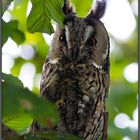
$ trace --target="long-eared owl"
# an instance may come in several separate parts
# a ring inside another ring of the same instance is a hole
[[[85,18],[81,18],[77,16],[72,7],[69,0],[65,0],[63,8],[64,16],[64,24],[63,28],[57,26],[54,36],[49,54],[44,64],[40,86],[40,94],[47,99],[55,103],[58,109],[60,116],[60,120],[56,127],[57,131],[71,133],[82,138],[86,140],[96,140],[100,138],[103,134],[104,129],[105,125],[105,111],[106,113],[105,104],[106,98],[108,94],[110,80],[109,71],[109,37],[107,32],[103,24],[100,20],[104,13],[105,12],[106,2],[105,0],[97,0],[95,8],[91,10]]]

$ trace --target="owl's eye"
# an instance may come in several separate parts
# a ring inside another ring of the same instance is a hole
[[[97,42],[98,41],[94,38],[91,38],[93,39],[89,39],[87,42],[87,45],[91,46],[95,46]]]
[[[65,36],[64,35],[60,35],[59,40],[62,42],[66,42]]]

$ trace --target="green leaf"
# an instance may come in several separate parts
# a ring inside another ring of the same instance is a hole
[[[14,19],[18,20],[19,24],[19,28],[23,31],[24,31],[25,35],[27,30],[26,23],[27,17],[26,13],[27,15],[27,9],[29,1],[30,0],[14,0],[14,9],[10,11],[9,11],[12,18],[13,19]]]
[[[3,119],[13,116],[16,114],[24,113],[31,116],[34,119],[39,121],[43,121],[47,126],[48,121],[52,123],[52,124],[57,122],[58,120],[58,114],[55,105],[46,100],[42,98],[37,96],[30,91],[26,88],[21,87],[21,82],[11,75],[2,74],[4,75],[2,79],[3,80],[2,85],[2,91],[3,107],[4,105],[2,116],[3,114]],[[16,82],[17,84],[17,85],[15,84]],[[10,106],[10,110],[9,108]]]
[[[46,10],[47,12],[47,9],[42,5],[41,1],[38,6],[34,6],[33,4],[33,7],[29,16],[28,17],[27,22],[27,26],[28,30],[30,33],[41,32],[50,34],[53,33],[53,28],[50,22],[51,21],[47,14]]]
[[[25,38],[25,36],[23,32],[19,30],[14,30],[14,32],[11,32],[10,36],[17,44],[18,45],[19,45],[24,42]]]
[[[7,41],[8,37],[11,37],[17,44],[18,45],[22,43],[23,41],[24,43],[25,37],[25,36],[23,32],[18,29],[18,21],[16,20],[11,20],[11,21],[6,23],[6,22],[2,20],[2,28],[3,26],[2,33],[3,35],[2,40],[2,44],[3,44]]]
[[[21,87],[22,89],[23,85],[22,82],[17,78],[9,74],[2,73],[2,80],[5,80],[2,82],[6,82],[5,81],[9,84],[12,84],[14,86]]]
[[[73,3],[75,7],[77,15],[81,17],[83,17],[87,16],[88,11],[89,12],[92,5],[92,1],[94,0],[72,0]]]
[[[3,35],[2,40],[2,44],[4,44],[7,40],[10,35],[10,33],[14,25],[15,26],[17,26],[17,21],[13,21],[6,23],[6,22],[2,20],[2,33]],[[15,28],[16,28],[17,27],[15,27]]]
[[[46,33],[50,34],[54,32],[53,28],[51,24],[51,19],[55,20],[60,26],[62,26],[63,18],[63,14],[61,9],[62,5],[61,4],[63,3],[58,1],[60,0],[33,0],[31,1],[32,3],[32,9],[27,19],[27,26],[28,30],[30,33],[39,32]]]
[[[63,15],[64,17],[62,10],[63,4],[64,6],[64,0],[44,0],[46,6],[50,17],[55,21],[61,26],[63,25]]]
[[[25,113],[21,113],[19,114],[10,115],[10,116],[4,118],[3,121],[4,124],[9,128],[13,130],[22,135],[22,134],[26,134],[29,133],[29,129],[28,129],[30,126],[32,122],[32,117],[29,115]]]

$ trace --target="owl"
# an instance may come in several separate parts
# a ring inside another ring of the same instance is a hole
[[[97,0],[95,8],[91,10],[85,18],[81,18],[77,16],[70,3],[69,0],[65,0],[63,8],[64,16],[64,26],[62,27],[57,26],[54,36],[49,54],[47,57],[43,66],[42,76],[40,84],[40,95],[53,102],[57,107],[60,116],[60,120],[54,129],[60,132],[67,132],[75,135],[85,140],[97,140],[102,137],[103,140],[106,140],[107,114],[105,104],[108,93],[110,81],[110,77],[109,72],[110,68],[109,55],[110,44],[109,41],[109,37],[104,25],[100,20],[104,13],[105,12],[106,2],[105,0]]]

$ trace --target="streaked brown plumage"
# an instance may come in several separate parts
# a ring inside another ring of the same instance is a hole
[[[63,9],[65,16],[64,24],[64,28],[57,27],[52,43],[52,47],[48,56],[44,64],[43,69],[40,87],[40,94],[48,99],[56,103],[57,108],[60,113],[60,121],[56,127],[57,130],[63,132],[68,132],[76,135],[87,140],[96,140],[102,135],[105,119],[104,120],[105,106],[105,102],[108,92],[110,79],[109,76],[109,38],[106,30],[102,22],[99,20],[102,16],[105,10],[105,6],[106,4],[105,0],[101,1],[97,1],[97,5],[94,12],[91,10],[90,14],[85,18],[81,18],[77,17],[72,8],[68,0],[65,0],[65,4]]]

